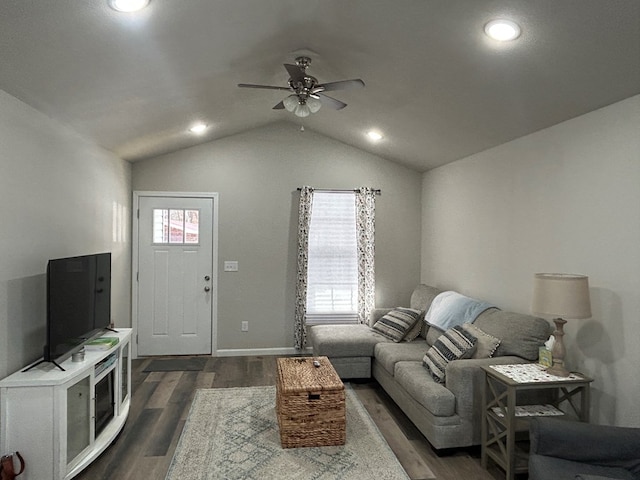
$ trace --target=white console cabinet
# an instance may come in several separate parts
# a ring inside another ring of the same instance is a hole
[[[119,343],[108,350],[100,351],[86,351],[84,362],[74,362],[70,358],[60,364],[64,371],[49,363],[43,363],[25,372],[20,371],[0,381],[0,452],[20,452],[24,458],[27,466],[20,480],[60,480],[73,478],[96,458],[115,438],[124,426],[129,410],[130,403],[131,353],[131,329],[118,329],[103,336],[119,336]]]

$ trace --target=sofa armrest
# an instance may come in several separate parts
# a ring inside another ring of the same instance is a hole
[[[445,385],[454,395],[456,399],[456,413],[462,418],[472,421],[481,422],[482,416],[482,392],[484,387],[485,373],[481,367],[496,364],[505,364],[528,363],[528,361],[516,356],[503,356],[483,359],[470,359],[456,360],[449,363],[446,368]]]
[[[640,428],[621,427],[589,424],[578,422],[547,418],[533,418],[530,423],[530,429],[531,453],[598,465],[617,466],[631,471],[636,474],[640,473]]]

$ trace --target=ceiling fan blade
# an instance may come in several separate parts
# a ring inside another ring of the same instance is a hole
[[[290,64],[284,64],[284,66],[294,84],[303,80],[305,76],[305,73],[299,66]]]
[[[317,85],[314,89],[314,91],[327,91],[344,90],[358,88],[362,88],[365,86],[364,82],[360,79],[352,79],[350,80],[346,80],[326,83]]]
[[[291,91],[290,87],[272,86],[265,85],[247,84],[241,83],[236,85],[239,87],[244,88],[268,89],[275,90],[280,90]]]
[[[328,96],[321,93],[317,93],[318,96],[323,105],[325,105],[328,107],[338,110],[342,109],[347,106],[347,104],[341,101]]]
[[[281,101],[273,107],[271,108],[273,109],[277,109],[277,110],[286,108],[285,107],[283,101]]]

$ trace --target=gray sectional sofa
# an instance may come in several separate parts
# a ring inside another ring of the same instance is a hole
[[[342,379],[375,378],[384,389],[436,449],[472,446],[481,443],[482,393],[484,378],[483,365],[522,363],[537,360],[539,348],[549,337],[553,329],[545,319],[489,308],[478,315],[473,324],[483,332],[501,341],[491,357],[476,351],[474,357],[452,361],[447,365],[444,383],[438,383],[423,364],[425,354],[444,332],[420,320],[422,327],[416,340],[395,342],[371,329],[377,321],[393,309],[375,309],[367,325],[318,325],[309,328],[308,335],[315,356],[328,356]],[[443,291],[434,287],[419,285],[412,294],[409,308],[427,312],[435,297]]]

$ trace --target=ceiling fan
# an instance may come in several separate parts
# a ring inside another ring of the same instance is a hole
[[[347,104],[323,93],[328,91],[343,90],[355,88],[361,88],[365,86],[364,82],[360,79],[345,80],[320,84],[316,78],[305,73],[311,62],[309,57],[301,56],[296,58],[296,64],[283,64],[290,76],[287,87],[239,83],[237,87],[279,90],[293,92],[272,108],[275,109],[285,109],[300,117],[305,117],[318,111],[322,105],[338,110],[343,109]]]

